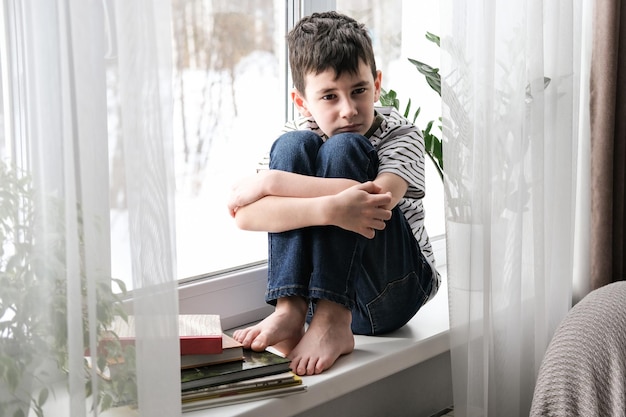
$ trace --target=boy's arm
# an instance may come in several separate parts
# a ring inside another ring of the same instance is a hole
[[[310,226],[332,224],[328,216],[328,198],[322,198],[335,195],[359,182],[342,178],[322,178],[278,170],[263,170],[252,176],[245,178],[234,184],[228,204],[228,208],[231,216],[235,217],[238,227],[245,230],[279,232]]]
[[[310,226],[323,225],[335,225],[361,234],[370,238],[374,236],[374,231],[384,229],[384,220],[390,219],[390,212],[407,190],[407,184],[403,179],[393,173],[381,173],[373,182],[362,184],[352,180],[337,178],[319,178],[275,170],[262,172],[235,185],[228,205],[231,215],[236,218],[237,225],[244,230],[279,232]]]
[[[403,198],[408,188],[408,184],[402,177],[390,172],[384,172],[378,174],[377,178],[373,182],[381,188],[381,192],[386,193],[390,193],[392,198],[389,204],[384,207],[390,210],[397,205],[400,199]]]
[[[233,186],[228,205],[229,213],[234,217],[235,213],[239,208],[255,202],[266,196],[289,197],[296,197],[307,198],[334,195],[358,183],[357,181],[343,178],[321,178],[277,170],[264,170],[253,176],[243,179]],[[408,185],[404,179],[392,173],[384,172],[379,174],[373,182],[381,188],[380,194],[390,192],[393,200],[385,207],[391,210],[406,193]]]
[[[380,188],[372,182],[359,183],[334,195],[325,195],[317,197],[285,197],[269,195],[243,207],[238,207],[235,213],[235,219],[239,227],[245,230],[252,230],[274,232],[281,232],[310,226],[327,225],[334,225],[360,234],[368,238],[373,238],[376,230],[382,230],[385,226],[385,221],[391,217],[391,212],[383,207],[391,202],[391,196],[387,194],[380,194]]]
[[[263,170],[253,176],[245,178],[234,184],[228,204],[229,210],[232,216],[241,207],[249,205],[266,196],[291,197],[300,197],[304,198],[317,197],[336,194],[358,183],[357,181],[341,178],[321,178],[277,170]]]

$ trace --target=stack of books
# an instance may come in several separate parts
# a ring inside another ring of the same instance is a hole
[[[219,315],[203,314],[179,315],[179,324],[182,402],[182,411],[189,411],[286,395],[306,391],[306,387],[301,378],[290,371],[290,360],[270,351],[258,352],[244,349],[242,345],[227,334],[223,332]],[[135,343],[135,317],[129,316],[125,318],[118,317],[113,322],[110,329],[111,339],[117,339],[122,346]],[[108,364],[102,376],[109,379],[112,372],[120,362]],[[102,348],[107,346],[105,337]]]
[[[181,369],[182,411],[188,411],[273,397],[278,397],[305,391],[306,387],[302,382],[301,378],[291,372],[289,366],[290,360],[268,351],[258,352],[243,350],[244,359],[240,360],[218,364]]]
[[[211,335],[221,340],[220,348],[214,348],[210,351],[190,353],[181,349],[181,371],[182,411],[190,411],[237,403],[246,402],[266,398],[283,396],[305,391],[306,387],[301,378],[290,371],[290,360],[269,351],[259,352],[243,349],[241,344],[222,331],[219,325],[213,325],[210,329],[206,324],[202,331],[205,336]]]

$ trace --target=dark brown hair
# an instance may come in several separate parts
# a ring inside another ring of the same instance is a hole
[[[329,69],[334,70],[336,77],[340,77],[345,71],[352,74],[357,74],[360,62],[366,63],[371,69],[374,78],[376,78],[376,66],[371,39],[364,25],[345,15],[333,12],[314,13],[301,19],[290,32],[287,37],[289,53],[289,60],[294,86],[300,93],[304,94],[306,74],[311,73],[319,74]]]

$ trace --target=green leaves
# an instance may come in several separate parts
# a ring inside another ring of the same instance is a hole
[[[393,107],[400,111],[399,107],[400,103],[396,93],[394,90],[387,91],[381,88],[381,92],[379,100],[382,106]],[[411,106],[411,100],[409,99],[406,107],[403,114],[405,118],[409,119],[409,117]],[[414,124],[422,108],[418,108],[413,116],[412,121]]]
[[[408,58],[408,59],[426,79],[427,82],[430,87],[441,96],[441,80],[438,68],[434,68],[429,65],[414,59]]]
[[[440,47],[440,37],[430,32],[427,32],[425,36],[426,36],[426,39],[434,43],[439,47]]]
[[[44,417],[43,408],[43,407],[47,400],[49,395],[49,391],[48,389],[44,387],[40,392],[36,401],[33,398],[33,401],[32,408],[35,413],[37,417]]]
[[[438,68],[434,68],[429,65],[417,60],[409,58],[408,60],[414,65],[421,74],[425,77],[428,84],[440,97],[441,95],[441,79]],[[440,46],[440,37],[429,32],[426,32],[426,39],[434,43],[438,46]]]
[[[399,110],[400,101],[397,97],[397,93],[393,90],[386,91],[385,89],[381,88],[381,93],[379,98],[379,102],[380,102],[382,106],[389,107],[393,107]]]
[[[431,158],[440,177],[443,182],[443,172],[443,161],[442,140],[438,138],[438,137],[431,133],[432,126],[435,121],[430,121],[427,125],[426,129],[423,130],[423,134],[425,143],[425,148],[427,155]],[[441,118],[439,118],[440,123],[439,128],[441,131]]]
[[[421,130],[424,138],[426,153],[433,163],[440,177],[443,182],[444,177],[443,170],[443,160],[442,139],[431,131],[435,120],[428,122],[425,129]],[[441,77],[439,73],[439,69],[414,59],[408,59],[425,78],[428,85],[441,97]],[[381,94],[379,100],[382,106],[391,106],[400,111],[400,102],[395,91],[381,89]],[[440,37],[427,31],[426,38],[439,46],[440,42]],[[408,119],[410,114],[411,101],[410,98],[404,111],[404,117]],[[417,118],[420,113],[421,107],[416,110],[411,122],[416,123]],[[442,120],[440,116],[438,129],[442,132]]]

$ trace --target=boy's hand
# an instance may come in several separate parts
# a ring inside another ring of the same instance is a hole
[[[379,194],[382,188],[372,182],[363,183],[355,185],[336,195],[334,199],[335,203],[333,208],[334,216],[333,224],[342,228],[348,230],[358,233],[369,239],[374,238],[376,230],[383,230],[385,227],[385,221],[391,219],[391,210],[383,208],[391,202],[391,193]]]
[[[238,208],[251,204],[264,197],[266,194],[264,190],[264,179],[266,171],[261,171],[255,175],[244,178],[233,184],[227,205],[231,216],[234,217]]]

